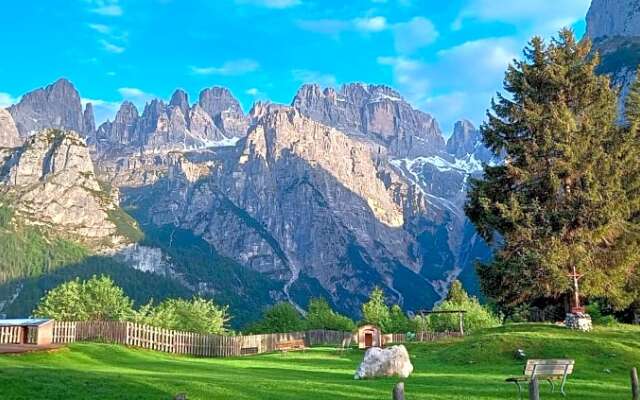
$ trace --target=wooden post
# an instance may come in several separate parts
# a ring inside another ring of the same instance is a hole
[[[529,400],[538,400],[540,399],[539,390],[538,380],[536,376],[533,376],[530,382],[529,387]]]
[[[405,400],[404,386],[404,382],[400,382],[395,385],[395,386],[393,390],[393,400]]]
[[[637,369],[635,367],[631,369],[631,376],[632,396],[632,400],[640,400],[640,393],[639,386]]]
[[[459,315],[459,331],[461,336],[464,336],[464,313],[460,312]]]

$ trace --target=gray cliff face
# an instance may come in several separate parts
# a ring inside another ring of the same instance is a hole
[[[233,145],[241,137],[245,136],[249,120],[244,116],[239,103],[227,89],[212,88],[203,90],[198,103],[189,106],[187,93],[181,90],[175,91],[168,105],[161,100],[155,99],[146,105],[141,115],[131,102],[123,102],[113,122],[107,121],[99,127],[96,136],[96,157],[99,161],[98,166],[99,174],[116,185],[133,187],[151,184],[166,174],[169,161],[168,154],[174,151],[188,151],[213,147]]]
[[[447,142],[446,148],[448,154],[459,160],[467,160],[471,157],[478,161],[487,163],[495,158],[488,148],[486,148],[482,142],[482,134],[469,120],[462,120],[455,123],[453,133]]]
[[[74,86],[67,79],[60,79],[54,83],[44,88],[35,90],[24,95],[18,104],[12,106],[8,109],[15,122],[21,137],[25,138],[45,128],[53,128],[71,130],[83,134],[85,130],[85,122],[80,97]]]
[[[587,36],[593,39],[620,37],[636,37],[640,36],[640,0],[593,0],[587,15]]]
[[[204,90],[200,93],[198,105],[211,117],[214,122],[216,127],[228,137],[241,137],[245,135],[248,126],[239,102],[231,93],[228,89],[220,87],[214,87]]]
[[[283,292],[294,301],[300,296],[310,296],[308,287],[312,285],[325,293],[344,310],[356,313],[360,302],[376,284],[386,287],[389,295],[411,306],[418,305],[420,295],[432,302],[438,298],[434,288],[421,274],[423,264],[416,240],[409,227],[429,214],[435,221],[441,214],[436,210],[430,210],[421,194],[379,157],[378,147],[302,116],[296,109],[264,105],[252,112],[257,119],[247,136],[236,148],[219,149],[210,153],[172,154],[167,179],[159,182],[149,214],[157,225],[175,224],[204,238],[221,253],[282,283]],[[418,294],[405,289],[409,281],[420,290]]]
[[[0,148],[5,147],[15,147],[19,146],[22,142],[20,136],[14,121],[10,113],[6,110],[0,108]]]
[[[117,205],[100,187],[96,178],[91,158],[85,140],[73,132],[47,129],[31,137],[20,147],[5,155],[4,161],[0,160],[0,191],[11,199],[17,213],[29,223],[51,229],[63,236],[72,238],[99,247],[108,247],[117,245],[125,241],[117,232],[115,224],[110,220],[109,213],[117,210]]]
[[[123,102],[113,121],[107,121],[87,137],[98,176],[120,192],[122,202],[138,212],[147,229],[180,229],[213,247],[223,257],[230,258],[271,282],[267,293],[271,301],[286,299],[303,306],[310,297],[323,295],[342,311],[357,317],[361,303],[375,285],[383,287],[388,297],[401,302],[409,311],[431,306],[445,294],[450,280],[471,270],[475,258],[485,254],[464,215],[463,208],[468,178],[479,173],[486,151],[479,143],[479,133],[469,122],[460,122],[446,144],[434,118],[411,107],[398,93],[387,87],[353,84],[336,91],[308,84],[300,89],[292,107],[257,102],[246,116],[228,90],[217,88],[205,89],[196,103],[190,106],[187,94],[178,89],[167,104],[159,99],[149,102],[141,113],[131,102]],[[182,280],[172,269],[180,260],[169,261],[158,249],[132,245],[124,248],[120,242],[111,245],[111,255],[135,268]],[[79,192],[75,197],[89,203],[82,208],[112,229],[102,213],[109,215],[107,203],[116,210],[117,196],[97,196],[107,202],[92,204]],[[7,168],[7,182],[25,179],[20,194],[36,181],[52,179],[38,175],[42,162],[31,163],[32,176]],[[74,233],[79,229],[68,214],[58,223],[48,211],[29,217]],[[79,169],[85,172],[65,176],[65,181],[96,189],[92,171]],[[83,124],[91,133],[92,106],[86,105]],[[15,158],[10,149],[2,149],[0,155],[9,166]],[[105,240],[113,238],[113,230],[103,233]],[[70,191],[76,190],[74,184],[66,183]],[[93,231],[87,237],[101,236]]]
[[[587,16],[587,37],[593,41],[594,50],[598,51],[601,57],[601,63],[598,69],[599,73],[611,76],[612,84],[620,90],[620,111],[622,116],[624,111],[624,102],[632,84],[636,78],[636,72],[640,63],[640,0],[593,0]]]
[[[304,85],[295,96],[292,105],[305,115],[313,119],[335,127],[351,135],[364,136],[380,143],[389,148],[390,154],[400,157],[435,154],[443,150],[445,145],[441,132],[436,120],[428,114],[414,109],[394,90],[385,86],[358,84],[345,85],[338,91],[332,88],[321,90],[318,85]]]

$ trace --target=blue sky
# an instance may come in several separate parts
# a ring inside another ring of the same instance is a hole
[[[571,26],[582,36],[589,0],[167,0],[33,0],[4,4],[1,18],[0,105],[7,106],[25,92],[65,76],[74,83],[84,99],[95,103],[98,120],[113,115],[122,99],[131,100],[140,107],[153,96],[168,99],[175,88],[185,88],[193,102],[202,88],[217,85],[229,87],[247,111],[258,98],[289,104],[299,85],[308,81],[331,86],[353,81],[387,84],[399,90],[415,107],[431,113],[438,119],[445,134],[449,133],[455,120],[466,117],[477,124],[481,122],[492,95],[500,89],[504,71],[509,61],[518,56],[529,38],[537,34],[547,38],[563,26]]]

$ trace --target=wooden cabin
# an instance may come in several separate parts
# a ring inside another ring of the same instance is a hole
[[[54,320],[48,319],[0,319],[0,344],[22,344],[40,346],[47,346],[53,344],[53,334]]]
[[[358,346],[360,349],[364,349],[372,347],[383,347],[383,337],[380,328],[374,325],[368,324],[362,326],[358,328]]]

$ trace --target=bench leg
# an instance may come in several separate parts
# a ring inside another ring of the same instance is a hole
[[[561,393],[563,397],[567,395],[566,394],[564,390],[564,386],[566,382],[566,376],[564,380],[563,378],[562,384],[561,382],[560,393]]]
[[[517,381],[513,382],[517,385],[518,391],[518,398],[521,399],[522,399],[522,387],[519,381]]]

